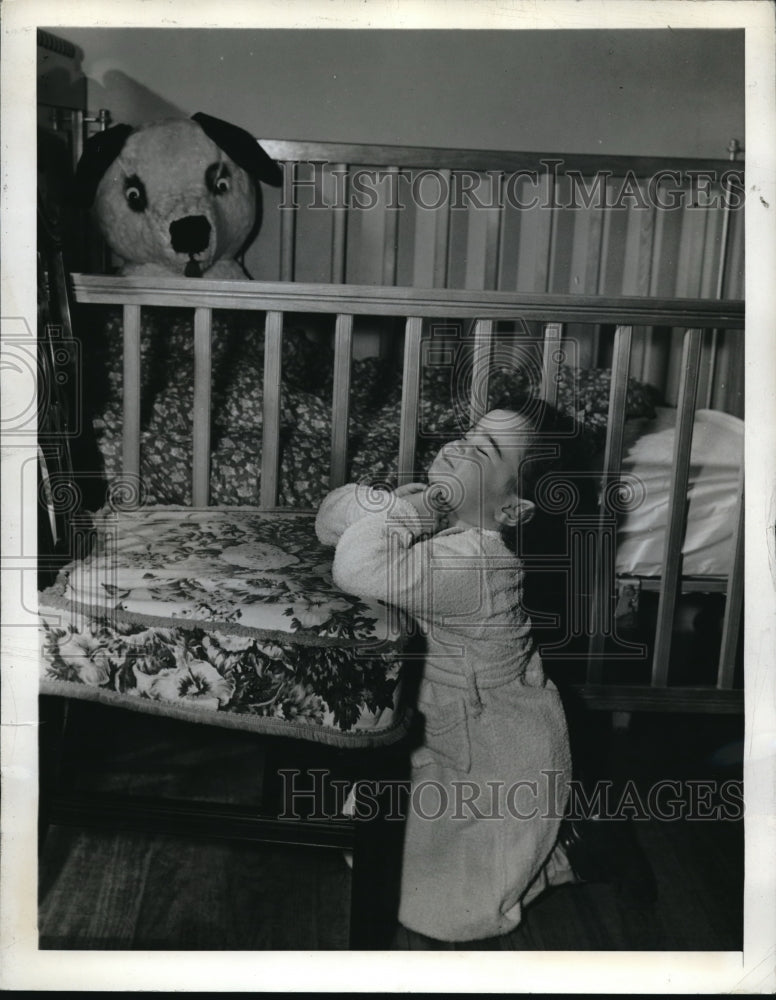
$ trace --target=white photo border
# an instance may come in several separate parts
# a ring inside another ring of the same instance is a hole
[[[37,949],[36,787],[37,749],[37,644],[33,629],[5,624],[32,619],[36,602],[34,574],[20,569],[13,556],[34,553],[35,540],[22,520],[18,490],[3,490],[2,766],[3,772],[0,873],[2,985],[5,989],[150,990],[398,992],[634,992],[698,993],[719,992],[768,993],[775,989],[774,958],[776,939],[776,694],[775,523],[776,519],[776,334],[774,289],[776,272],[776,132],[774,7],[768,0],[546,0],[542,3],[485,1],[476,3],[433,0],[307,0],[287,3],[197,0],[155,0],[141,4],[128,0],[6,0],[2,13],[2,325],[28,320],[35,329],[35,27],[161,27],[406,28],[571,29],[744,28],[746,44],[746,476],[746,603],[745,610],[746,716],[745,767],[746,839],[745,944],[743,953],[496,953],[382,953],[62,952]],[[35,450],[2,444],[3,485],[22,481],[23,467]],[[3,391],[13,400],[13,376],[3,370]]]

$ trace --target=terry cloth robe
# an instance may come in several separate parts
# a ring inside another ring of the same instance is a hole
[[[571,775],[567,728],[558,692],[546,677],[529,633],[530,621],[521,604],[523,571],[520,561],[505,547],[498,532],[457,526],[423,539],[421,518],[414,507],[402,498],[350,484],[337,489],[324,500],[317,517],[318,538],[325,544],[337,544],[332,577],[343,590],[367,598],[377,598],[407,611],[421,627],[427,647],[417,705],[425,720],[423,744],[412,753],[411,787],[404,842],[399,919],[405,927],[440,940],[467,941],[508,933],[520,923],[523,906],[548,885],[573,880],[570,867],[556,841]]]

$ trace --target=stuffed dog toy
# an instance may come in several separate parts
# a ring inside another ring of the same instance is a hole
[[[242,279],[251,277],[238,259],[257,233],[261,222],[261,182],[280,187],[283,172],[246,130],[199,112],[190,118],[157,122],[134,129],[127,125],[117,125],[88,139],[76,171],[76,186],[83,205],[93,206],[102,235],[121,262],[121,275],[183,275],[191,277]]]

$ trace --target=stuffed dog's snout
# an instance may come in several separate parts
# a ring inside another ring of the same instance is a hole
[[[209,220],[203,215],[191,215],[177,219],[170,223],[169,229],[172,248],[177,253],[187,253],[189,257],[184,269],[184,276],[189,277],[202,277],[202,268],[200,262],[196,260],[194,255],[208,249],[212,230]]]
[[[202,215],[191,215],[172,221],[169,227],[172,247],[177,252],[195,254],[208,248],[212,228],[207,218]]]

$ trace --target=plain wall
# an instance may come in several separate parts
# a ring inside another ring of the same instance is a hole
[[[725,157],[730,138],[744,139],[744,31],[651,30],[593,31],[491,31],[96,29],[58,28],[53,30],[82,49],[90,110],[108,106],[114,120],[137,124],[145,120],[201,110],[242,125],[258,137],[513,150],[671,156]]]

